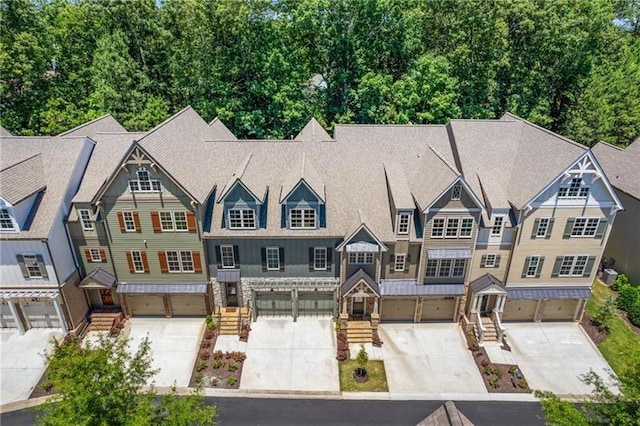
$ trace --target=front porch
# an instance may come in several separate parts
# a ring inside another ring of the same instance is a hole
[[[474,325],[474,331],[479,342],[502,342],[506,331],[501,322],[501,318],[507,298],[507,291],[503,283],[491,274],[486,274],[470,283],[471,296],[468,309],[469,321]]]
[[[380,321],[379,309],[380,291],[378,284],[362,269],[360,269],[344,282],[341,287],[340,327],[347,331],[347,338],[349,343],[372,343],[374,334],[377,332],[377,328]]]

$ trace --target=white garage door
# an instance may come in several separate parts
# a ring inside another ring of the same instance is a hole
[[[502,320],[505,321],[533,321],[536,307],[537,305],[537,300],[517,299],[510,300],[508,299],[505,304]]]
[[[456,300],[455,296],[450,298],[441,298],[429,299],[425,298],[423,301],[421,317],[421,321],[433,321],[437,320],[453,321],[453,317],[455,312]]]
[[[161,295],[130,295],[129,298],[131,312],[133,316],[143,315],[160,316],[165,316],[165,310],[162,297]]]
[[[16,323],[12,313],[7,302],[3,300],[0,304],[0,328],[16,328]]]
[[[408,321],[413,322],[414,320],[416,298],[385,298],[382,300],[381,321]]]
[[[561,300],[548,300],[544,302],[542,318],[543,321],[572,321],[579,300],[575,299],[565,299]]]
[[[22,302],[21,305],[22,310],[25,317],[29,323],[31,328],[59,328],[60,324],[59,319],[52,301],[30,301],[28,302]]]
[[[201,294],[195,295],[172,295],[170,298],[171,307],[173,316],[206,316],[205,296]]]

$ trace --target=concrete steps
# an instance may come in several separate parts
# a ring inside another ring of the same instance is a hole
[[[347,324],[347,339],[348,343],[356,343],[360,344],[373,342],[373,330],[369,321],[349,321]]]
[[[219,335],[237,335],[239,334],[242,321],[248,319],[250,314],[248,308],[223,308],[218,312],[219,324]]]
[[[482,324],[486,330],[484,337],[483,342],[498,342],[497,335],[497,331],[495,326],[491,318],[485,317],[481,317]],[[474,330],[477,338],[479,338],[479,332],[474,324]]]

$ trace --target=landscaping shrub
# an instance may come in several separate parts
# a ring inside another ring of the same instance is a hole
[[[628,284],[620,288],[619,296],[616,300],[617,307],[623,310],[628,311],[636,304],[637,304],[640,297],[640,292],[637,288]]]
[[[593,323],[601,329],[605,331],[609,331],[612,319],[615,317],[616,313],[615,309],[616,303],[614,297],[611,295],[607,295],[604,300],[603,304],[598,306],[595,313],[593,317]]]
[[[640,327],[640,301],[636,301],[636,303],[627,311],[628,315],[629,321],[636,326]]]
[[[227,357],[239,363],[244,361],[246,358],[246,354],[242,352],[238,351],[233,351],[235,352],[231,352],[227,353]]]
[[[624,274],[620,274],[612,284],[611,287],[614,291],[619,291],[623,287],[626,285],[631,285],[630,279]]]
[[[474,352],[479,350],[479,346],[477,342],[470,342],[468,346],[469,350],[473,351]]]
[[[200,359],[204,361],[208,360],[210,358],[211,354],[210,352],[206,350],[202,350],[199,355]]]
[[[226,381],[229,386],[233,386],[233,385],[238,382],[236,381],[239,380],[235,377],[231,376],[227,378]]]
[[[220,360],[224,358],[224,353],[220,350],[213,352],[213,356],[214,360]]]
[[[204,334],[204,338],[205,340],[209,340],[213,339],[214,336],[215,338],[215,331],[213,330],[206,330]]]
[[[209,330],[213,330],[216,328],[216,324],[214,319],[213,319],[211,315],[207,315],[205,319],[206,325]]]
[[[228,371],[230,372],[234,372],[238,370],[238,366],[234,364],[229,364],[228,367]]]
[[[200,344],[200,348],[203,349],[205,349],[211,347],[211,342],[209,341],[204,341]]]
[[[199,362],[196,366],[196,370],[197,372],[201,372],[206,369],[206,363],[204,362]]]

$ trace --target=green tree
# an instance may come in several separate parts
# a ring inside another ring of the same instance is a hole
[[[88,345],[84,348],[74,340],[61,345],[56,343],[54,351],[49,357],[48,381],[57,392],[43,407],[43,415],[38,419],[39,424],[55,426],[62,425],[183,425],[190,424],[214,425],[215,407],[205,406],[201,394],[197,391],[185,397],[177,397],[175,388],[167,395],[163,396],[159,406],[154,403],[156,396],[154,391],[143,391],[143,386],[157,372],[152,369],[149,343],[146,339],[133,355],[128,352],[126,339],[103,338],[95,345]]]
[[[607,295],[604,300],[602,304],[598,306],[598,307],[593,318],[594,323],[603,330],[609,331],[612,319],[616,316],[616,305],[615,298],[611,295]]]

